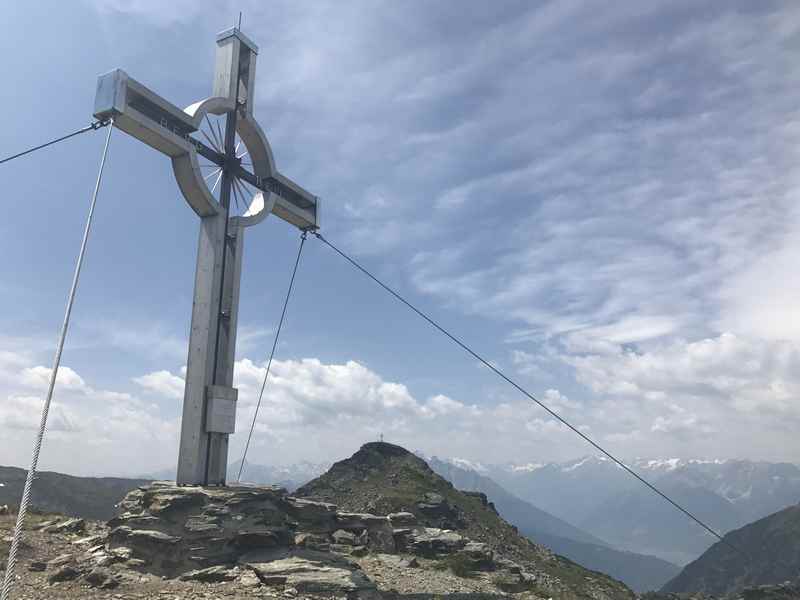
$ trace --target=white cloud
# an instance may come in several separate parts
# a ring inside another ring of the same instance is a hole
[[[133,381],[147,390],[163,396],[167,398],[182,400],[184,395],[185,382],[183,378],[175,375],[165,370],[161,370],[138,377],[134,377]]]
[[[325,364],[315,358],[296,361],[274,361],[257,422],[253,460],[269,463],[272,452],[313,460],[347,455],[363,443],[384,434],[386,440],[433,454],[469,456],[476,459],[500,461],[527,451],[541,455],[544,448],[552,446],[552,440],[529,434],[539,419],[548,432],[563,431],[535,404],[517,399],[495,406],[475,406],[439,393],[424,400],[415,397],[405,385],[385,380],[366,366],[351,360],[343,364]],[[235,384],[239,389],[238,433],[248,431],[265,367],[244,358],[236,363]],[[548,390],[545,395],[559,408],[571,413],[579,406],[556,390]],[[571,456],[579,445],[567,435],[561,435],[558,456]],[[232,455],[236,455],[242,443],[241,436],[232,438]],[[475,446],[475,439],[492,439],[492,445]]]
[[[700,422],[696,415],[671,416],[657,416],[651,427],[651,431],[655,433],[663,433],[675,435],[679,437],[689,436],[704,435],[715,433],[717,431],[711,425]]]
[[[265,420],[272,427],[333,425],[337,422],[359,420],[376,423],[398,423],[408,419],[436,417],[466,410],[464,404],[440,394],[422,403],[413,397],[405,384],[385,381],[377,374],[358,362],[352,361],[342,364],[324,364],[316,359],[305,359],[297,361],[273,361],[262,408]],[[235,384],[239,389],[240,407],[250,407],[256,403],[266,368],[246,358],[235,364]]]
[[[800,343],[753,339],[727,333],[693,342],[676,341],[638,350],[618,348],[617,352],[576,356],[564,355],[563,359],[574,367],[577,379],[595,392],[582,413],[608,440],[625,445],[627,451],[633,449],[641,455],[657,455],[669,446],[683,455],[699,455],[740,457],[757,456],[768,459],[791,460],[800,448],[791,431],[800,424]],[[650,436],[642,436],[641,431],[650,431]]]
[[[547,389],[542,396],[542,400],[545,404],[556,412],[563,415],[570,414],[574,414],[579,412],[581,408],[581,404],[573,401],[556,389]]]
[[[677,396],[710,403],[719,403],[720,412],[731,409],[749,413],[757,410],[800,415],[800,395],[800,345],[790,342],[775,342],[748,339],[728,333],[716,337],[692,342],[675,342],[645,351],[621,350],[616,355],[591,355],[565,358],[575,367],[578,379],[600,394],[635,397],[660,401]]]
[[[34,366],[36,367],[24,368],[20,374],[20,381],[23,385],[42,390],[47,390],[52,372],[52,368],[41,366]],[[66,366],[60,366],[56,380],[56,384],[59,389],[65,389],[71,391],[87,391],[87,387],[83,379],[72,369]]]
[[[570,365],[577,381],[589,389],[576,395],[579,400],[565,399],[561,392],[546,390],[539,398],[574,424],[589,427],[595,440],[610,445],[610,450],[622,455],[659,456],[671,451],[685,457],[700,456],[756,457],[772,460],[793,460],[800,447],[792,432],[800,423],[800,343],[759,339],[726,333],[694,341],[677,340],[657,342],[638,347],[607,343],[601,347],[583,346],[578,351],[565,339],[543,344],[541,353],[548,361]],[[515,366],[520,374],[537,380],[541,356],[517,351],[514,355]],[[543,419],[527,424],[532,433],[555,431],[557,426]]]
[[[775,340],[800,340],[800,314],[797,309],[797,300],[800,296],[800,276],[797,269],[798,256],[800,256],[800,243],[798,236],[800,229],[800,220],[789,216],[789,227],[775,243],[776,247],[763,253],[744,270],[731,275],[723,284],[719,292],[721,305],[719,326],[751,336]],[[796,203],[798,198],[792,198]]]
[[[0,368],[2,369],[19,368],[28,363],[26,357],[15,352],[0,350]]]
[[[794,401],[800,380],[797,349],[789,344],[756,344],[729,334],[693,343],[675,343],[638,353],[620,349],[617,354],[593,354],[571,359],[579,379],[594,390],[594,396],[575,400],[554,387],[537,394],[546,405],[618,454],[621,445],[626,455],[659,455],[658,449],[679,444],[685,456],[737,454],[743,436],[755,423],[771,431],[771,439],[754,440],[750,445],[771,458],[785,458],[799,450],[791,423],[800,424],[800,409]],[[274,361],[252,443],[251,460],[262,463],[336,459],[353,451],[362,443],[378,437],[432,454],[453,455],[491,462],[536,456],[545,459],[569,458],[586,453],[586,444],[535,404],[510,394],[500,403],[475,406],[439,393],[426,399],[416,398],[406,385],[387,380],[357,361],[329,365],[316,359]],[[85,472],[147,472],[175,463],[179,423],[176,410],[169,415],[123,391],[95,390],[84,382],[82,388],[57,390],[60,399],[53,407],[47,447],[60,450],[57,457],[50,452],[48,466],[74,472],[75,456],[86,458]],[[236,436],[231,439],[231,460],[240,454],[266,367],[245,358],[236,362],[235,383],[240,393]],[[0,409],[0,427],[12,440],[37,428],[40,399],[12,393]],[[158,371],[136,378],[136,383],[173,404],[182,392],[182,379],[166,371]],[[0,457],[0,462],[25,462],[28,445],[24,443],[0,451],[15,460]],[[475,446],[475,439],[492,439],[492,444]]]
[[[40,420],[43,404],[43,398],[27,396],[9,396],[0,406],[0,428],[31,430],[39,430]],[[78,420],[65,407],[58,403],[52,403],[49,410],[47,426],[48,431],[61,431],[70,432],[78,430]]]
[[[137,475],[172,463],[177,447],[177,423],[174,417],[164,415],[157,406],[143,402],[126,391],[98,389],[88,384],[82,376],[69,367],[60,367],[49,413],[41,467],[79,474],[118,474]],[[51,370],[42,366],[28,366],[24,360],[5,360],[0,375],[0,392],[4,399],[0,404],[0,437],[5,441],[0,446],[0,464],[28,465],[35,432],[39,429],[44,397]],[[30,388],[43,392],[40,396],[29,395]]]
[[[440,394],[429,399],[427,403],[423,408],[423,414],[428,414],[432,416],[442,416],[459,412],[465,410],[465,406],[460,402]]]

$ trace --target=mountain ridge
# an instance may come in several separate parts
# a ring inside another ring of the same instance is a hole
[[[151,482],[146,479],[134,479],[111,477],[81,477],[46,471],[39,471],[36,475],[36,483],[32,488],[31,505],[39,510],[90,519],[107,520],[115,516],[115,506],[132,488]],[[0,466],[0,505],[18,506],[24,487],[27,471],[21,468]]]
[[[663,592],[683,593],[688,592],[722,595],[737,593],[746,587],[781,583],[796,578],[800,570],[800,503],[784,509],[726,534],[723,539],[715,544],[699,557],[684,568],[681,573],[662,588]]]

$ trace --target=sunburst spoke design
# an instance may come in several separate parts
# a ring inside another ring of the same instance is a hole
[[[214,121],[219,136],[220,142],[220,147],[224,149],[224,136],[220,127],[219,123],[220,119],[219,118]]]
[[[218,146],[216,145],[215,141],[210,138],[205,131],[201,129],[200,132],[212,148],[216,151],[220,153],[222,152]]]
[[[232,176],[230,183],[230,193],[228,211],[229,216],[234,217],[249,214],[250,208],[254,198],[259,191],[255,186],[240,177]],[[217,153],[224,155],[224,147],[225,115],[211,115],[207,114],[201,122],[197,139],[202,140]],[[199,167],[210,193],[218,203],[222,204],[221,192],[224,173],[224,167],[200,155]],[[254,168],[244,141],[237,134],[234,139],[233,153],[242,167],[252,172]]]
[[[240,183],[242,184],[245,191],[250,194],[253,195],[261,191],[259,190],[249,182],[243,179],[239,179]]]
[[[215,141],[216,142],[212,144],[218,152],[222,152],[223,143],[222,138],[218,138],[209,118],[207,113],[204,118],[210,132]]]
[[[222,178],[223,174],[222,170],[220,170],[220,172],[211,189],[211,191],[212,195],[213,195],[216,189]]]
[[[253,192],[251,192],[245,181],[241,179],[236,180],[239,192],[242,198],[243,208],[242,206],[243,214],[248,214],[255,195]]]
[[[217,170],[212,172],[205,176],[204,177],[205,180],[207,181],[212,177],[221,173],[222,169],[221,168],[217,168]]]
[[[236,210],[239,214],[243,210],[242,207],[244,204],[244,198],[241,197],[240,193],[240,189],[236,179],[234,178],[232,182],[232,191],[236,208]]]

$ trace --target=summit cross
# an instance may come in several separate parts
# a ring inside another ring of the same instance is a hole
[[[237,391],[233,386],[233,376],[244,229],[261,222],[271,213],[304,231],[319,229],[319,199],[277,171],[268,140],[253,116],[257,46],[236,27],[218,34],[212,96],[182,110],[118,69],[98,78],[94,115],[99,119],[113,119],[114,126],[170,157],[175,178],[185,199],[200,219],[200,227],[176,484],[181,485],[226,485],[228,438],[235,430]]]

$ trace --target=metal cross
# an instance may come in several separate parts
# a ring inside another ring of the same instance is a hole
[[[237,390],[232,386],[244,229],[262,221],[271,213],[305,231],[319,229],[319,199],[277,171],[268,141],[252,114],[257,48],[237,27],[218,34],[213,96],[181,110],[118,69],[98,77],[94,116],[100,119],[113,118],[115,126],[170,157],[175,177],[185,199],[201,219],[176,483],[180,485],[226,485],[228,438],[235,430]],[[224,131],[218,122],[224,119]]]

